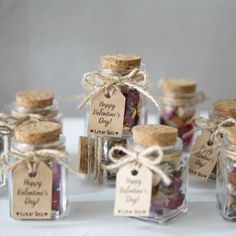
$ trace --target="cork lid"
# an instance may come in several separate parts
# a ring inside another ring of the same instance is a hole
[[[214,115],[226,118],[236,117],[236,99],[223,99],[216,101],[213,105],[213,113]]]
[[[147,124],[145,125],[140,125],[133,127],[132,131],[134,143],[145,146],[158,145],[163,146],[167,146],[174,145],[176,142],[178,130],[176,128],[164,125],[155,125]]]
[[[48,121],[36,122],[29,121],[24,123],[20,125],[15,128],[15,133],[16,139],[19,143],[32,144],[45,144],[54,142],[58,140],[60,135],[61,129],[61,125],[57,123]]]
[[[23,106],[31,108],[44,108],[44,107],[52,105],[53,101],[54,95],[51,91],[45,90],[27,90],[23,91],[20,91],[16,93],[16,101],[17,105]]]
[[[236,126],[234,126],[229,128],[228,129],[229,132],[228,133],[228,139],[231,143],[236,144]]]
[[[194,93],[196,90],[197,84],[195,80],[184,78],[164,78],[162,82],[161,86],[164,91],[164,92],[171,93],[178,93],[183,94]]]
[[[100,61],[101,65],[101,67],[105,69],[109,69],[123,71],[131,68],[135,68],[140,67],[141,61],[141,57],[134,55],[126,55],[119,54],[115,55],[106,55],[102,56]]]

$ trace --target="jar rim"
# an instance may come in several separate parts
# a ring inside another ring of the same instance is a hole
[[[35,144],[31,144],[21,143],[17,141],[15,137],[13,138],[12,143],[13,147],[19,150],[27,150],[31,151],[34,150],[50,148],[58,146],[61,146],[65,144],[65,140],[66,140],[64,135],[60,134],[60,136],[58,140],[50,143]]]

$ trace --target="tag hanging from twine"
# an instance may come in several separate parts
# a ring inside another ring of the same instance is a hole
[[[89,119],[88,124],[88,131],[90,134],[101,135],[116,137],[120,137],[122,136],[125,107],[125,97],[119,90],[115,90],[112,95],[108,97],[102,92],[98,93],[91,98],[91,102]]]
[[[154,146],[150,147],[143,151],[139,153],[134,152],[127,149],[121,146],[114,146],[109,152],[109,159],[114,163],[107,166],[102,167],[107,170],[119,169],[116,179],[116,193],[115,202],[114,215],[123,216],[148,216],[150,208],[151,200],[152,181],[153,173],[159,175],[160,177],[167,186],[171,184],[171,180],[163,170],[158,166],[162,161],[163,157],[163,153],[162,149],[158,146]],[[124,152],[125,156],[119,159],[116,159],[114,153],[118,151]]]
[[[222,141],[222,135],[227,132],[227,128],[235,125],[236,123],[235,119],[229,118],[222,122],[217,124],[203,117],[199,117],[195,116],[192,121],[194,128],[190,133],[186,134],[187,135],[191,134],[196,131],[201,130],[203,131],[201,135],[197,138],[191,154],[190,160],[190,164],[189,168],[190,170],[190,174],[204,180],[207,180],[212,172],[217,162],[218,157],[220,152],[220,148]]]
[[[121,91],[121,86],[126,86],[137,91],[152,101],[158,110],[160,109],[160,105],[158,103],[145,89],[148,83],[147,74],[139,68],[134,68],[129,74],[125,75],[104,75],[97,71],[93,72],[89,72],[85,74],[83,78],[83,82],[84,86],[93,90],[81,103],[76,109],[80,110],[89,102],[91,102],[90,112],[89,125],[88,129],[89,133],[94,133],[102,135],[117,137],[121,137],[122,133],[125,108],[125,98]],[[109,110],[114,104],[116,109],[114,113]],[[105,100],[107,105],[102,107],[101,104]],[[107,116],[108,113],[113,115]]]
[[[32,220],[33,219],[40,220],[51,219],[52,203],[52,191],[53,175],[52,171],[46,164],[42,162],[38,163],[37,170],[37,174],[31,175],[28,171],[28,166],[26,162],[22,162],[17,165],[12,173],[12,215],[14,219],[28,219]]]

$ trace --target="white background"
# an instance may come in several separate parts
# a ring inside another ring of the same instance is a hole
[[[156,97],[158,96],[156,87],[159,77],[164,76],[191,77],[197,80],[200,88],[206,91],[213,98],[235,97],[236,47],[236,0],[115,0],[0,0],[0,100],[8,102],[14,99],[15,92],[20,89],[31,88],[48,88],[53,90],[58,97],[74,94],[82,94],[80,80],[83,73],[93,69],[99,62],[99,55],[115,52],[134,53],[142,56],[143,61],[146,65],[152,80],[152,92]],[[76,115],[75,108],[77,103],[61,103],[62,111],[67,115]]]

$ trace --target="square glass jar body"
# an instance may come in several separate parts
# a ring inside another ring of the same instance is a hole
[[[136,217],[136,218],[151,222],[160,224],[164,224],[169,222],[178,218],[187,212],[187,196],[188,182],[188,171],[189,158],[188,154],[183,152],[180,157],[175,160],[169,161],[165,161],[163,160],[159,166],[170,178],[172,182],[171,182],[170,186],[166,186],[162,180],[160,180],[159,176],[153,173],[152,187],[152,191],[151,204],[149,213],[149,217]],[[182,141],[178,137],[176,144],[172,146],[168,146],[163,148],[164,154],[168,154],[173,152],[182,150]],[[140,150],[140,151],[145,150],[145,147],[140,145],[135,144],[131,142],[128,143],[129,148],[135,150],[135,151]]]
[[[182,139],[183,143],[183,151],[187,152],[190,151],[193,139],[193,134],[190,135],[186,137],[183,137],[184,135],[193,129],[192,123],[191,121],[193,117],[196,113],[196,105],[193,101],[196,96],[195,92],[194,94],[188,94],[183,97],[183,93],[181,96],[177,94],[166,94],[161,98],[162,108],[160,112],[160,124],[165,125],[171,126],[178,129],[178,136]]]
[[[236,221],[236,145],[232,144],[225,138],[224,137],[223,145],[223,149],[220,154],[218,158],[216,185],[217,208],[220,215],[225,219],[229,221]]]
[[[15,102],[12,102],[10,107],[11,113],[14,116],[21,116],[31,114],[35,115],[39,115],[41,117],[45,117],[45,119],[47,119],[51,121],[59,123],[62,125],[61,118],[62,120],[62,115],[59,111],[59,107],[58,103],[56,99],[55,98],[52,105],[41,108],[31,108],[19,105],[14,101]]]
[[[64,218],[66,214],[67,206],[67,169],[56,160],[49,160],[44,162],[52,171],[52,190],[51,211],[51,215],[50,220],[59,220]],[[12,144],[14,148],[20,151],[31,151],[43,149],[53,149],[64,150],[65,138],[61,135],[59,141],[47,144],[42,144],[32,145],[19,143],[15,140],[13,140]],[[9,172],[9,183],[8,181],[9,189],[10,215],[13,219],[13,185],[14,169]],[[17,159],[13,156],[8,156],[9,162],[13,164]]]

